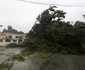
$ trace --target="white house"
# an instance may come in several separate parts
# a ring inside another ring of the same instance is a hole
[[[21,39],[19,38],[25,39],[26,35],[27,34],[21,34],[9,33],[4,33],[6,36],[6,38],[15,39]]]
[[[4,45],[2,46],[4,46],[11,43],[19,43],[23,42],[26,36],[26,34],[21,34],[9,33],[1,33],[0,36],[0,46]]]

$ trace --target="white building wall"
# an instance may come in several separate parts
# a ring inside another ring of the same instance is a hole
[[[22,37],[23,39],[23,41],[21,42],[23,42],[26,36],[23,34],[15,34],[5,33],[6,37],[9,38],[9,36],[12,36],[11,42],[6,42],[4,38],[3,42],[0,42],[0,46],[5,46],[11,43],[17,43],[18,44],[18,40],[20,38],[16,38],[16,36]],[[13,39],[16,39],[17,41],[15,42],[13,42]]]

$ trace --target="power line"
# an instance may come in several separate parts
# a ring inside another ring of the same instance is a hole
[[[67,5],[55,4],[49,3],[37,2],[31,1],[21,0],[17,0],[20,1],[21,1],[25,2],[30,3],[34,4],[32,3],[37,4],[38,4],[50,6],[57,6],[70,7],[85,7],[85,5]]]
[[[55,4],[45,3],[37,2],[31,1],[21,0],[17,0],[19,1],[28,2],[29,3],[33,3],[37,4],[46,5],[51,6],[49,5],[53,5]]]

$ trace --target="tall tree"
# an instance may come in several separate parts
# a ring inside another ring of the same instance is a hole
[[[57,10],[57,7],[55,6],[53,6],[49,8],[44,11],[39,15],[38,15],[36,24],[34,25],[28,35],[28,36],[32,35],[30,36],[38,36],[38,37],[42,36],[43,37],[45,35],[46,31],[46,29],[50,29],[54,27],[56,24],[57,26],[59,22],[62,23],[62,21],[65,17],[66,12],[60,11],[62,10]]]
[[[58,51],[62,52],[62,51],[70,53],[85,53],[85,29],[84,27],[85,23],[83,22],[78,21],[73,25],[70,24],[70,22],[66,22],[62,20],[66,17],[65,16],[66,13],[60,10],[57,10],[55,6],[54,6],[52,7],[51,7],[42,12],[37,18],[37,22],[35,24],[32,28],[30,32],[28,34],[25,42],[25,46],[26,46],[33,50],[34,48],[39,50],[43,50],[44,48],[44,51],[56,52]]]

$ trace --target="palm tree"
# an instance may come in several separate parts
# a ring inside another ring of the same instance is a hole
[[[0,25],[1,28],[3,25]]]

